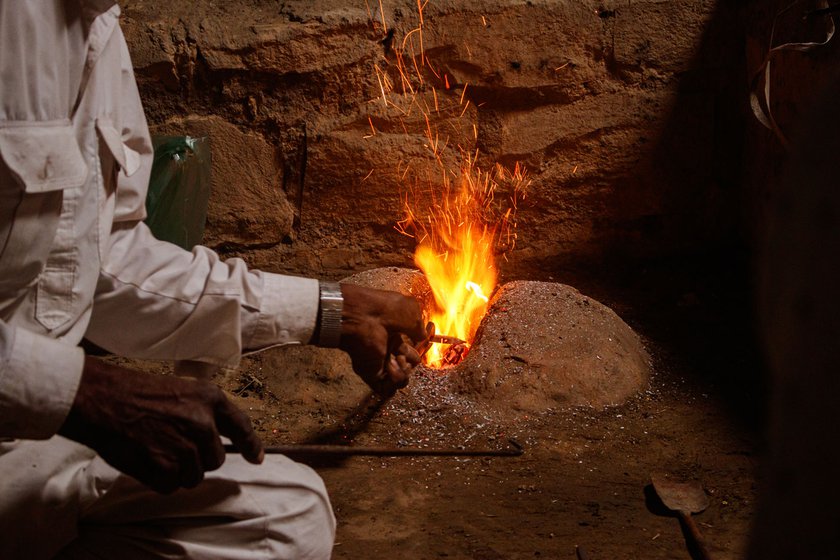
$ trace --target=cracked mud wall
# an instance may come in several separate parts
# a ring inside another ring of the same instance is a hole
[[[523,163],[533,179],[527,198],[519,207],[519,241],[504,268],[547,272],[570,263],[670,255],[728,241],[737,236],[740,123],[738,92],[743,64],[730,53],[743,53],[738,10],[708,0],[589,1],[431,0],[424,12],[423,53],[442,76],[437,84],[429,72],[419,100],[433,105],[432,86],[446,109],[430,115],[431,125],[448,137],[444,158],[457,159],[456,145],[481,152],[480,165]],[[410,264],[414,243],[394,230],[407,184],[402,177],[409,164],[413,173],[434,172],[434,161],[425,139],[426,122],[418,110],[408,115],[382,103],[375,66],[395,77],[394,54],[387,50],[377,2],[329,0],[209,2],[174,3],[157,0],[124,1],[123,23],[152,132],[212,135],[215,175],[205,243],[272,269],[337,276],[373,266]],[[385,20],[397,45],[419,24],[415,2],[383,0]]]

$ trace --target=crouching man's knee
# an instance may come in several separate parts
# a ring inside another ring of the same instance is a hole
[[[249,485],[249,489],[263,512],[267,535],[266,542],[275,558],[318,560],[330,558],[333,546],[336,524],[326,489],[320,476],[307,466],[294,462],[283,456],[267,456],[264,464],[259,467],[265,474],[265,484]]]

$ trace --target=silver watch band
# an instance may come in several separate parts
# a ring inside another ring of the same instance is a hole
[[[319,281],[319,334],[317,345],[321,347],[335,348],[339,346],[341,335],[342,314],[343,306],[343,298],[340,286],[337,282],[333,282]]]

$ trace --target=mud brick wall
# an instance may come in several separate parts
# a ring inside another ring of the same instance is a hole
[[[511,276],[538,277],[571,263],[664,256],[695,251],[741,239],[743,126],[746,117],[743,12],[729,3],[698,0],[533,0],[478,0],[474,2],[431,0],[424,11],[424,53],[450,84],[435,84],[442,105],[471,101],[463,116],[451,112],[432,115],[432,125],[451,134],[450,144],[481,151],[480,165],[524,163],[533,180],[526,200],[519,206],[519,242],[503,267]],[[385,22],[394,33],[392,42],[385,41],[377,2],[324,0],[209,2],[174,3],[161,0],[124,1],[123,23],[153,133],[209,134],[213,140],[214,180],[206,243],[265,267],[302,273],[339,275],[375,266],[410,264],[413,242],[395,231],[406,186],[401,176],[408,162],[417,169],[434,165],[424,139],[425,121],[417,110],[409,117],[382,103],[376,67],[394,73],[393,48],[420,24],[414,0],[383,0]]]

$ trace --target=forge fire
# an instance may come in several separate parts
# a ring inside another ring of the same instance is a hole
[[[456,365],[466,356],[479,325],[488,308],[489,298],[496,288],[497,274],[496,255],[503,241],[509,241],[508,249],[512,249],[515,224],[513,220],[516,198],[521,195],[527,182],[518,168],[511,174],[501,167],[496,167],[493,174],[477,170],[473,159],[467,159],[461,170],[456,190],[446,182],[440,200],[433,199],[426,206],[427,215],[423,217],[412,203],[406,202],[406,218],[398,224],[402,231],[411,230],[418,243],[414,258],[415,263],[424,274],[433,294],[434,306],[429,311],[429,316],[438,332],[465,341],[453,345],[433,344],[426,355],[426,364],[437,367]],[[502,214],[494,203],[497,190],[513,183],[511,204]]]
[[[406,33],[402,40],[387,47],[392,55],[383,66],[375,65],[376,75],[384,106],[398,110],[396,119],[407,132],[407,119],[415,112],[422,116],[425,127],[422,143],[435,165],[424,174],[410,173],[411,162],[407,162],[402,177],[409,183],[404,195],[404,218],[397,223],[397,230],[418,243],[413,261],[425,275],[433,295],[433,307],[428,310],[429,319],[440,334],[460,340],[455,344],[433,343],[423,356],[427,365],[438,368],[456,365],[465,358],[495,289],[498,275],[496,256],[514,249],[517,234],[515,216],[517,205],[524,197],[529,182],[525,171],[517,162],[511,171],[497,163],[487,170],[483,169],[478,147],[456,144],[464,129],[473,128],[473,140],[477,140],[478,128],[463,117],[472,103],[466,96],[470,83],[464,83],[456,105],[449,92],[452,88],[448,72],[424,54],[424,33],[430,32],[423,16],[424,3],[417,2],[418,26]],[[441,115],[448,115],[456,134],[438,125]],[[451,165],[445,157],[447,150],[454,151],[459,165]],[[371,133],[366,139],[377,134],[373,119],[369,117]],[[382,32],[389,29],[381,6]],[[377,29],[379,22],[373,19],[370,23]],[[434,104],[427,103],[430,94]]]

